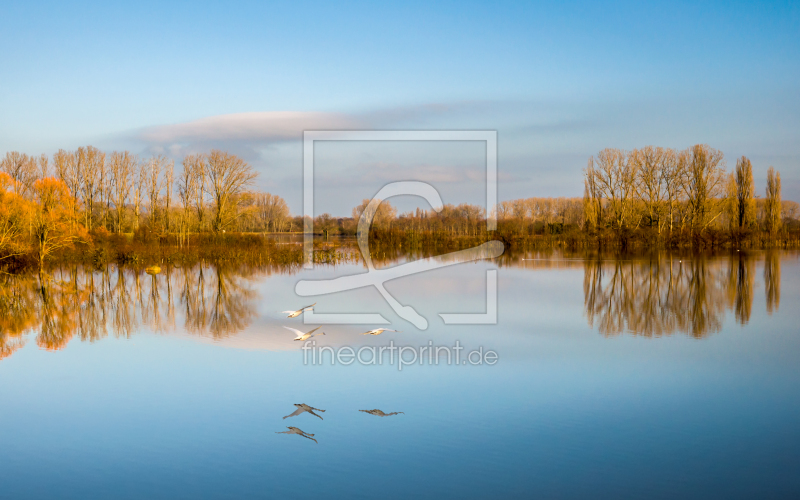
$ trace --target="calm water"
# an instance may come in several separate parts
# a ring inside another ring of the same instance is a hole
[[[310,298],[295,295],[296,282],[365,272],[361,265],[258,271],[212,267],[167,270],[156,276],[113,268],[100,271],[59,269],[42,288],[35,277],[6,277],[0,292],[0,350],[0,498],[399,498],[416,497],[663,498],[771,498],[800,496],[800,262],[796,253],[765,252],[711,257],[662,256],[644,259],[529,254],[453,266],[388,282],[385,287],[404,305],[411,305],[431,323],[423,332],[398,317],[373,287]],[[304,364],[304,355],[287,326],[307,331],[315,326],[279,313],[317,301],[314,313],[369,312],[383,314],[399,332],[367,337],[359,333],[381,325],[325,325],[316,346],[453,346],[497,352],[496,364],[380,365]],[[447,326],[437,314],[485,312],[488,269],[498,269],[498,324]],[[308,413],[283,419],[295,410],[294,402],[326,410],[320,419]],[[357,411],[371,409],[405,413],[384,418]],[[298,427],[318,441],[283,433],[288,426]]]

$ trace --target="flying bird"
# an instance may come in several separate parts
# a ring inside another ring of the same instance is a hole
[[[296,416],[304,412],[307,412],[321,419],[323,417],[313,412],[316,411],[325,412],[325,410],[314,408],[308,405],[304,404],[293,404],[298,408],[294,412],[289,415],[283,417],[283,419]]]
[[[358,410],[372,415],[383,417],[395,415],[400,414],[404,414],[404,412],[397,412],[385,413],[381,410],[377,409],[372,409],[374,410]]]
[[[317,330],[322,327],[321,326],[314,329],[306,333],[304,333],[296,329],[289,327],[283,327],[294,332],[298,336],[293,340],[298,341],[304,341],[316,335],[325,335],[325,332],[320,332],[319,334],[313,333]]]
[[[307,310],[312,310],[314,305],[317,303],[314,303],[313,305],[307,306],[295,311],[282,311],[282,313],[287,314],[288,314],[287,318],[292,318],[296,317],[300,315]]]
[[[388,329],[384,328],[377,328],[363,333],[363,335],[379,335],[382,333],[386,331],[395,332],[401,332],[397,330]]]
[[[287,427],[288,431],[278,432],[275,433],[292,434],[296,434],[311,440],[315,441],[315,444],[319,442],[313,438],[314,434],[310,434],[305,432],[298,428],[289,426]]]

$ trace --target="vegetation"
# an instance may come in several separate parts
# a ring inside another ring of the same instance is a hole
[[[291,216],[285,201],[280,196],[251,190],[257,173],[242,159],[223,151],[185,156],[175,173],[175,162],[161,155],[141,159],[127,151],[106,153],[90,146],[72,151],[59,150],[52,158],[8,152],[0,163],[0,267],[10,269],[36,266],[42,270],[48,261],[94,263],[190,263],[244,259],[253,263],[298,263],[302,257],[300,249],[252,234],[302,231],[304,219]],[[638,248],[791,247],[800,245],[798,203],[781,200],[781,175],[769,167],[765,198],[756,197],[751,162],[745,156],[737,160],[734,171],[727,174],[723,153],[706,145],[697,145],[682,151],[649,146],[631,151],[607,148],[588,160],[583,198],[529,198],[500,202],[490,215],[497,219],[497,231],[488,232],[485,208],[467,204],[445,206],[440,212],[419,209],[401,215],[386,201],[378,206],[371,229],[371,244],[381,255],[409,252],[427,256],[470,246],[492,239],[500,239],[510,246],[633,250]],[[352,218],[335,218],[325,213],[316,218],[313,227],[327,239],[332,235],[355,236],[358,221],[369,200],[365,200],[352,212]],[[350,254],[318,246],[318,260],[334,262]]]
[[[206,155],[190,155],[183,160],[181,172],[176,176],[173,162],[160,154],[143,160],[127,151],[108,154],[90,146],[72,151],[59,150],[50,161],[46,155],[35,157],[15,152],[7,153],[0,163],[0,266],[14,268],[36,264],[40,269],[57,254],[59,260],[136,262],[157,259],[195,261],[210,258],[221,260],[246,257],[252,260],[294,262],[301,258],[299,250],[279,249],[263,238],[223,236],[227,233],[290,231],[293,222],[285,201],[278,196],[249,190],[256,175],[248,164],[234,155],[215,150]]]

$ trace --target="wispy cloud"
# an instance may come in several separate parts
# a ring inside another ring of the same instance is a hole
[[[435,103],[379,109],[347,113],[280,111],[250,112],[218,115],[181,123],[159,125],[142,128],[125,135],[143,144],[146,149],[171,153],[201,148],[225,146],[252,148],[266,147],[272,144],[290,141],[300,141],[304,130],[359,130],[430,126],[437,118],[450,118],[481,110],[491,104],[482,102],[455,102],[451,103]]]
[[[363,121],[352,115],[335,113],[280,111],[282,112],[254,112],[219,115],[182,123],[148,127],[139,131],[136,138],[150,144],[167,145],[178,143],[212,142],[223,141],[270,142],[301,139],[303,130],[328,130],[351,129],[363,126]]]

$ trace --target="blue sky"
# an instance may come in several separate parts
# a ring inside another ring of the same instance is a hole
[[[301,209],[301,130],[320,128],[433,129],[490,129],[499,131],[500,199],[554,195],[577,196],[582,192],[581,171],[588,157],[605,147],[635,148],[649,144],[680,148],[704,142],[725,152],[730,168],[741,154],[753,159],[758,191],[763,190],[766,168],[772,164],[782,172],[785,198],[800,199],[800,4],[787,2],[630,3],[536,2],[300,3],[283,4],[194,2],[105,4],[87,2],[17,3],[0,3],[0,154],[14,149],[33,154],[90,144],[106,149],[127,148],[144,155],[162,151],[179,159],[185,152],[221,146],[245,157],[260,171],[259,186],[285,196],[296,213]],[[329,173],[348,184],[318,194],[317,208],[344,216],[358,200],[373,195],[379,185],[359,174],[376,165],[410,173],[428,169],[453,175],[436,175],[446,202],[479,202],[482,191],[458,171],[473,169],[481,154],[453,146],[452,156],[437,151],[426,156],[389,147],[384,158],[374,151],[353,153]]]

